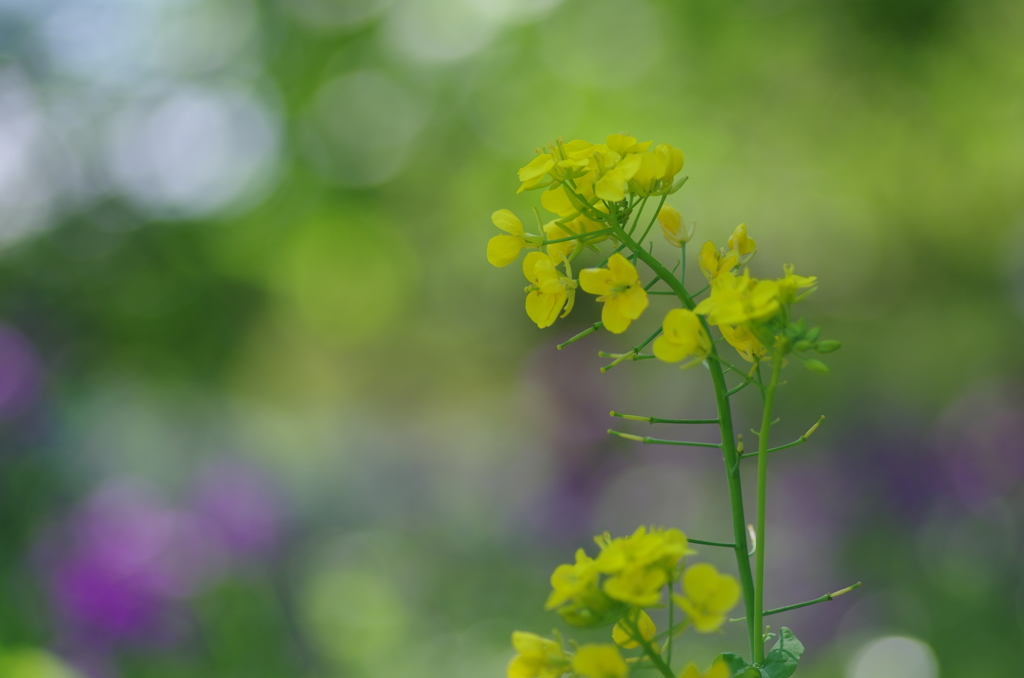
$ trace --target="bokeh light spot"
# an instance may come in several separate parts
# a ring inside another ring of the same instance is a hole
[[[871,641],[858,651],[848,665],[846,673],[847,678],[938,678],[938,662],[930,646],[918,639],[900,636],[889,636]]]
[[[206,215],[264,194],[273,176],[280,144],[278,122],[263,103],[247,94],[196,89],[180,89],[152,103],[134,107],[115,119],[111,131],[109,165],[116,184],[136,203],[158,214],[169,213],[190,216]]]

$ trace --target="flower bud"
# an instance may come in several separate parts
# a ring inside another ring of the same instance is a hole
[[[803,363],[807,369],[820,374],[829,374],[830,370],[826,364],[816,359],[808,359]]]
[[[670,244],[676,247],[681,247],[683,243],[689,242],[693,235],[695,228],[692,224],[689,229],[686,228],[681,214],[673,207],[669,205],[664,205],[659,212],[657,218],[661,225],[664,237]]]
[[[825,340],[817,343],[815,346],[816,351],[823,354],[833,352],[841,348],[841,342],[836,340]]]

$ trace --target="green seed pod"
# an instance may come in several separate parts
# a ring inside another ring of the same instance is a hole
[[[841,348],[841,342],[837,340],[826,340],[817,343],[815,347],[816,352],[824,354],[835,351]]]
[[[829,374],[830,370],[826,364],[816,359],[809,359],[804,362],[805,367],[814,372],[821,374]]]

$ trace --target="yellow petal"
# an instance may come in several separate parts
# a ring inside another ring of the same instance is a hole
[[[591,294],[598,295],[606,295],[612,286],[612,277],[609,269],[601,268],[589,268],[579,271],[579,279],[580,287],[585,291]]]
[[[612,169],[607,172],[595,185],[594,189],[597,196],[603,200],[611,202],[617,202],[622,201],[625,197],[625,191],[627,184],[627,180],[620,171],[616,169]]]
[[[517,259],[520,252],[527,243],[520,237],[508,235],[499,235],[491,238],[488,243],[487,248],[487,258],[488,262],[497,267],[503,267],[511,263]]]
[[[732,577],[728,575],[720,575],[716,589],[707,602],[708,609],[716,612],[723,613],[727,612],[733,608],[739,600],[740,594],[740,588],[738,582]]]
[[[636,138],[621,134],[613,134],[606,137],[605,143],[609,149],[621,155],[625,154],[628,148],[636,144]]]
[[[645,290],[637,284],[625,292],[615,295],[614,300],[619,306],[619,311],[625,317],[631,320],[637,320],[649,304],[649,299]]]
[[[698,605],[705,603],[713,594],[717,586],[719,575],[716,568],[708,563],[698,563],[688,568],[684,574],[683,581],[683,587],[688,598]]]
[[[716,661],[714,664],[705,675],[704,678],[729,678],[731,673],[727,664],[723,661]]]
[[[536,180],[544,176],[554,165],[554,158],[549,154],[541,154],[536,157],[527,165],[521,168],[518,172],[518,177],[521,182],[528,183],[532,180]]]
[[[514,236],[520,236],[524,235],[524,231],[522,223],[510,210],[506,209],[496,210],[492,215],[492,223],[500,229]]]
[[[623,315],[618,308],[614,298],[605,302],[602,312],[602,320],[604,328],[610,332],[616,334],[621,334],[629,327],[631,320]]]
[[[612,638],[617,644],[625,649],[630,649],[638,647],[639,643],[635,640],[631,630],[625,625],[623,620],[620,620],[613,629]],[[648,614],[644,610],[640,610],[635,622],[637,629],[644,640],[649,641],[653,639],[657,633],[657,629],[655,624]]]
[[[562,217],[570,216],[579,211],[570,198],[563,186],[557,186],[557,187],[543,192],[541,196],[541,205],[548,211],[557,214]]]
[[[679,677],[680,678],[702,678],[701,673],[695,664],[691,662],[685,667]]]
[[[615,645],[584,645],[579,648],[572,660],[572,666],[573,670],[586,678],[624,678],[628,673],[628,668],[619,651]]]
[[[665,362],[672,363],[679,362],[691,354],[688,348],[672,342],[662,334],[655,341],[653,345],[653,354],[659,359]]]
[[[643,160],[643,155],[628,155],[615,165],[615,170],[621,173],[622,177],[626,180],[633,178],[636,173],[640,170]]]
[[[553,263],[548,255],[540,252],[531,252],[524,258],[523,265],[523,271],[524,275],[527,279],[535,284],[539,284],[540,274],[537,270],[538,265],[545,264],[553,271]]]
[[[615,285],[627,285],[639,283],[639,277],[635,267],[628,259],[620,254],[616,253],[609,257],[607,264]]]
[[[543,290],[533,290],[527,296],[525,304],[526,311],[531,320],[536,323],[539,328],[546,328],[555,322],[566,298],[564,288],[560,288],[561,292],[547,292]]]

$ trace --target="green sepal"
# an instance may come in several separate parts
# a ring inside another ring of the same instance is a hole
[[[779,639],[773,648],[766,657],[761,669],[762,673],[769,678],[789,678],[796,670],[800,659],[804,651],[804,647],[789,628],[781,627]]]
[[[718,655],[713,663],[724,662],[730,671],[730,678],[765,678],[763,671],[749,664],[741,657],[734,653],[725,652]]]

